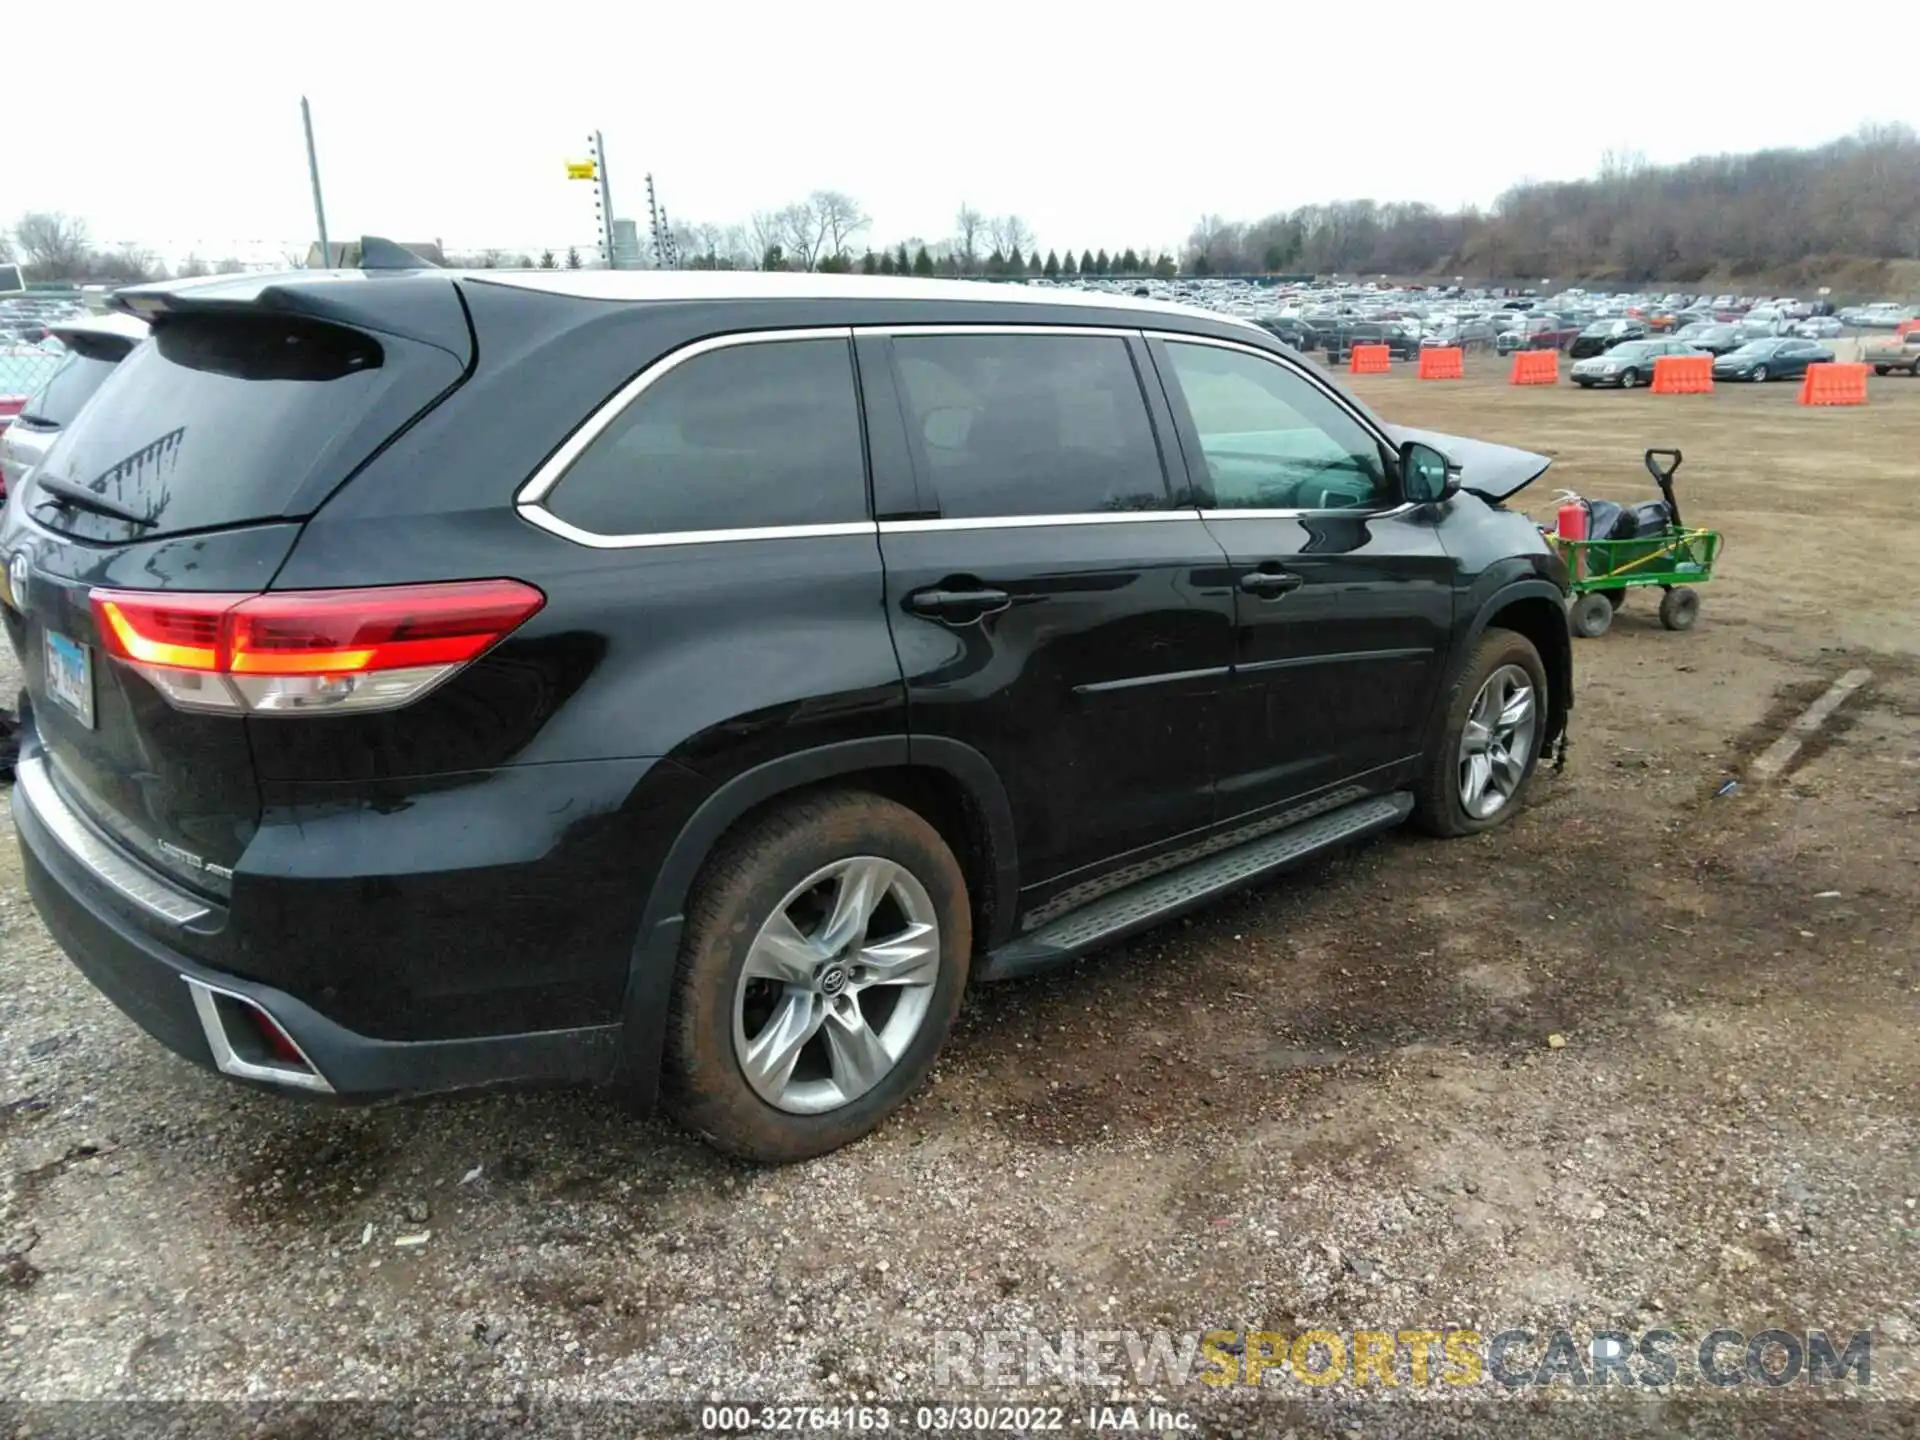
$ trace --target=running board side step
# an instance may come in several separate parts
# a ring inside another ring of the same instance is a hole
[[[1413,796],[1403,791],[1364,800],[1139,882],[1091,902],[1034,931],[1016,938],[986,954],[974,975],[980,981],[1008,979],[1040,971],[1157,924],[1344,843],[1401,824],[1413,810]]]

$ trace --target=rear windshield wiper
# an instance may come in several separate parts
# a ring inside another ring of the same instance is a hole
[[[154,520],[82,487],[49,477],[42,476],[35,479],[36,490],[47,494],[56,502],[146,528],[153,527]]]

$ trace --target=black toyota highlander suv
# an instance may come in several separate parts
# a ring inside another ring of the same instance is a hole
[[[360,1100],[519,1080],[611,1084],[741,1155],[784,1160],[825,1152],[872,1129],[927,1076],[969,986],[1055,965],[1335,844],[1412,819],[1437,836],[1479,832],[1513,815],[1539,760],[1562,741],[1572,694],[1563,569],[1532,523],[1500,502],[1547,468],[1540,455],[1389,427],[1256,325],[1094,293],[798,274],[435,271],[416,269],[219,278],[122,290],[116,303],[153,327],[19,489],[0,528],[6,624],[27,676],[14,810],[31,896],[52,933],[96,986],[169,1048],[245,1082]]]

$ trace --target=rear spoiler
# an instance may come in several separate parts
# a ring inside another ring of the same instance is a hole
[[[116,289],[109,302],[113,310],[159,325],[171,316],[239,314],[261,312],[302,317],[420,341],[447,351],[470,365],[474,344],[464,305],[450,274],[392,242],[369,236],[360,243],[367,264],[358,269],[267,272],[148,283]]]

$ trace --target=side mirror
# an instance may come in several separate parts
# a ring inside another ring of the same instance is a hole
[[[1435,503],[1449,499],[1460,491],[1460,474],[1442,453],[1428,445],[1410,441],[1401,447],[1399,458],[1405,497],[1411,503]]]

